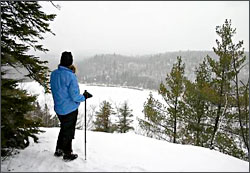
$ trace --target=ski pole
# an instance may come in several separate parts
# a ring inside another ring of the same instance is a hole
[[[86,142],[87,144],[86,139],[86,110],[87,102],[86,104],[87,98],[85,98],[85,161],[86,159]],[[84,91],[87,92],[87,90]]]
[[[93,95],[87,92],[87,91],[86,89],[84,93],[86,97],[85,99],[85,161],[86,159],[86,142],[87,144],[86,137],[86,126],[87,126],[86,121],[87,115],[86,117],[87,111],[86,112],[87,107],[87,103],[86,102],[87,102],[87,98],[89,98],[93,97]]]

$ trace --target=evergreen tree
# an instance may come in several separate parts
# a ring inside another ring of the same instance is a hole
[[[43,48],[43,46],[39,44],[37,38],[41,40],[45,38],[40,34],[48,32],[55,34],[49,29],[49,25],[48,21],[52,21],[55,17],[55,14],[48,15],[41,11],[41,7],[38,2],[18,1],[1,1],[1,61],[1,67],[11,67],[15,68],[20,67],[24,67],[29,72],[26,76],[37,81],[43,86],[44,86],[46,91],[49,91],[48,67],[44,65],[48,61],[42,61],[37,57],[33,55],[29,55],[28,52],[32,47],[35,50],[46,52],[48,49]]]
[[[100,110],[96,112],[96,120],[92,123],[94,123],[95,127],[93,131],[98,131],[112,133],[115,131],[115,127],[112,123],[110,118],[114,113],[111,103],[110,103],[107,101],[103,101],[100,106]]]
[[[144,130],[147,136],[170,141],[174,143],[181,142],[176,140],[180,135],[177,131],[180,127],[184,125],[183,120],[184,102],[183,104],[182,98],[184,91],[184,83],[187,79],[184,76],[184,72],[185,66],[182,62],[181,57],[177,57],[177,62],[174,64],[170,74],[167,74],[166,80],[166,84],[161,83],[158,92],[163,98],[165,100],[166,106],[153,98],[152,93],[150,93],[149,97],[144,104],[144,109],[143,111],[145,116],[145,120],[139,119],[139,123],[140,127]]]
[[[167,74],[166,80],[166,84],[161,83],[158,91],[159,93],[164,99],[168,106],[167,110],[168,112],[167,127],[173,128],[172,129],[172,134],[171,136],[173,140],[173,143],[177,143],[178,134],[177,129],[178,129],[178,125],[180,126],[181,124],[184,106],[182,101],[182,97],[184,92],[184,81],[188,80],[184,77],[184,74],[185,64],[182,64],[182,60],[181,57],[177,57],[177,63],[174,64],[170,74]]]
[[[134,117],[133,116],[131,112],[133,111],[130,109],[129,109],[127,101],[126,103],[125,101],[121,108],[118,109],[119,114],[118,115],[119,121],[116,123],[118,123],[117,127],[117,131],[121,133],[125,133],[129,131],[130,130],[134,130],[134,129],[131,125],[131,124],[133,121],[134,120],[128,118]]]
[[[36,128],[40,126],[40,120],[34,121],[29,118],[27,114],[35,108],[34,103],[37,98],[33,96],[29,96],[25,90],[21,90],[17,89],[16,80],[6,79],[2,80],[1,91],[1,100],[2,98],[1,107],[1,150],[2,156],[9,155],[11,151],[15,148],[23,149],[29,145],[29,136],[33,138],[36,143],[37,137],[33,134],[39,132],[38,128]]]
[[[1,139],[2,151],[8,148],[25,148],[29,143],[28,138],[29,136],[33,137],[36,142],[38,138],[33,135],[39,131],[37,127],[40,125],[37,122],[27,118],[27,114],[34,109],[35,104],[32,104],[36,98],[28,95],[25,91],[17,88],[17,84],[19,80],[10,79],[6,75],[9,69],[25,68],[28,72],[27,77],[35,80],[44,86],[45,90],[49,92],[48,77],[49,68],[44,65],[48,62],[39,60],[39,57],[29,54],[28,51],[33,48],[35,50],[47,52],[45,51],[49,51],[37,42],[43,38],[42,34],[48,32],[53,34],[49,27],[49,21],[51,21],[55,18],[55,14],[48,15],[41,11],[41,7],[38,2],[18,1],[1,1],[1,82],[2,104],[1,109],[2,113],[1,130]]]
[[[169,134],[173,131],[167,129],[166,123],[166,119],[165,112],[164,114],[165,109],[161,103],[153,98],[152,92],[150,92],[146,102],[144,103],[144,107],[143,111],[144,115],[144,119],[140,119],[138,118],[140,128],[143,130],[143,134],[144,134],[149,137],[153,138],[166,140],[170,141],[170,139],[166,138],[172,136],[172,133],[171,135],[167,135],[165,134]]]
[[[51,115],[50,115],[48,107],[46,103],[45,102],[44,111],[43,109],[44,114],[43,118],[43,122],[45,126],[45,127],[49,127],[50,125],[50,121]]]
[[[240,100],[241,95],[245,95],[240,93],[240,85],[239,76],[240,70],[247,64],[244,64],[245,60],[246,60],[246,56],[244,53],[244,49],[242,48],[243,42],[244,41],[241,41],[237,44],[236,45],[231,42],[228,48],[231,53],[232,59],[233,68],[234,76],[234,80],[233,80],[235,84],[233,89],[235,94],[234,99],[235,105],[237,106],[238,114],[238,120],[239,120],[241,136],[248,151],[249,153],[249,142],[247,139],[247,138],[249,135],[248,131],[246,132],[245,130],[247,126],[246,126],[247,124],[244,125],[244,116],[242,112],[242,107],[244,107],[244,104],[241,103],[241,98]],[[232,36],[236,33],[236,29],[235,28],[232,32]]]
[[[215,53],[219,56],[219,61],[212,60],[210,57],[208,60],[214,74],[214,77],[212,82],[214,90],[217,92],[218,97],[216,105],[216,115],[214,124],[214,128],[211,139],[210,148],[217,147],[220,151],[242,158],[243,153],[244,153],[238,141],[242,141],[236,136],[240,135],[248,151],[249,151],[248,144],[246,140],[248,133],[245,133],[246,126],[244,127],[242,122],[242,115],[241,110],[243,105],[241,105],[240,101],[239,84],[238,75],[246,58],[244,55],[244,50],[241,49],[243,41],[241,41],[235,45],[232,40],[232,37],[236,34],[236,29],[231,28],[231,20],[225,20],[225,23],[221,26],[216,26],[216,32],[222,41],[216,40],[217,48],[213,48]],[[237,109],[237,113],[233,110]],[[238,135],[237,131],[241,132]]]
[[[182,132],[183,136],[182,143],[186,143],[191,144],[198,146],[203,146],[208,147],[208,141],[209,141],[212,129],[209,123],[211,120],[211,114],[214,113],[210,110],[211,104],[209,98],[211,99],[215,93],[214,93],[210,86],[211,80],[211,73],[205,58],[204,60],[199,66],[196,70],[196,79],[194,83],[190,81],[186,81],[185,84],[186,88],[183,97],[185,104],[184,120],[187,125],[182,128]]]
[[[231,67],[232,58],[231,53],[228,48],[232,42],[232,38],[231,38],[234,32],[235,31],[231,28],[231,24],[230,21],[226,20],[222,27],[221,26],[217,26],[216,28],[216,32],[219,36],[221,39],[221,43],[220,41],[216,39],[217,47],[217,48],[213,47],[214,52],[219,56],[219,60],[217,62],[216,60],[209,57],[208,56],[208,61],[214,75],[213,80],[212,78],[213,87],[217,94],[218,98],[216,101],[216,114],[215,118],[214,127],[210,144],[210,148],[214,148],[214,139],[215,139],[222,116],[224,116],[227,111],[228,107],[228,98],[231,91],[231,82],[234,76],[232,75],[234,74]]]
[[[239,78],[239,74],[244,65],[243,65],[246,58],[244,54],[244,50],[241,48],[244,41],[241,41],[235,45],[232,40],[232,39],[236,32],[236,29],[231,28],[231,20],[225,20],[225,23],[221,26],[216,26],[216,32],[222,41],[216,40],[217,48],[213,48],[215,53],[219,56],[219,59],[217,60],[208,57],[208,61],[212,71],[212,80],[211,85],[216,94],[214,101],[213,99],[214,105],[211,109],[215,109],[213,128],[212,136],[211,137],[210,148],[214,148],[224,153],[232,155],[239,158],[246,158],[245,149],[249,152],[249,147],[247,139],[249,133],[245,131],[249,126],[245,121],[244,115],[242,114],[242,110],[244,110],[244,104],[240,101],[244,94],[240,93]],[[238,141],[243,141],[244,145],[243,145]]]

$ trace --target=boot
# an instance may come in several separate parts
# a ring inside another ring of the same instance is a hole
[[[55,154],[54,152],[54,156],[58,157],[63,156],[63,150],[61,149],[56,149]]]
[[[66,161],[70,161],[74,160],[79,156],[76,154],[70,153],[68,154],[64,154],[63,156],[63,160]]]

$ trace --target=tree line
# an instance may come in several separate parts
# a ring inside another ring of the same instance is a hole
[[[77,74],[80,82],[82,83],[99,84],[121,86],[126,86],[157,90],[161,82],[165,80],[165,75],[170,72],[172,64],[175,62],[177,56],[181,56],[182,60],[185,64],[185,75],[189,80],[194,81],[195,79],[194,67],[198,64],[202,62],[203,57],[207,55],[218,60],[218,56],[212,51],[177,51],[175,52],[169,52],[157,54],[141,56],[137,56],[133,57],[116,54],[108,54],[96,55],[92,57],[78,60],[77,64],[79,73]],[[241,71],[239,76],[242,81],[247,82],[249,65],[247,64]],[[245,52],[246,56],[249,57],[249,53]]]
[[[183,63],[181,57],[177,57],[177,61],[173,66],[170,73],[168,73],[164,81],[159,85],[158,92],[163,98],[165,102],[161,103],[150,94],[148,99],[144,104],[144,119],[138,119],[140,126],[143,130],[144,135],[159,139],[166,140],[173,143],[188,144],[214,149],[241,159],[248,160],[249,146],[249,76],[247,83],[239,79],[239,73],[246,64],[246,57],[244,53],[243,41],[239,41],[237,44],[233,43],[232,38],[236,33],[236,29],[232,28],[231,24],[231,20],[225,20],[225,24],[216,27],[216,32],[220,39],[216,41],[217,47],[213,47],[213,51],[219,58],[215,59],[207,55],[199,65],[195,69],[195,81],[189,81],[185,75],[185,63]]]

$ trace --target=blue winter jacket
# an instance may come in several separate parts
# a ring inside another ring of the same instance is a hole
[[[63,66],[59,66],[58,69],[55,70],[51,73],[50,82],[51,89],[54,102],[54,109],[57,114],[61,115],[65,115],[74,111],[79,108],[80,102],[81,102],[85,101],[85,97],[82,95],[80,93],[79,87],[76,75],[69,69]]]

